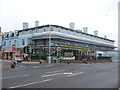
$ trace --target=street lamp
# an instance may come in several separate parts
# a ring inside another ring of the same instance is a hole
[[[51,28],[49,24],[49,52],[48,63],[51,64],[51,54],[50,56],[51,49],[51,45],[50,47],[51,43]]]

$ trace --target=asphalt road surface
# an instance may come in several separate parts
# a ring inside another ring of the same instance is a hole
[[[100,63],[96,64],[91,64],[93,65],[87,64],[69,64],[71,65],[63,64],[53,64],[49,65],[31,64],[33,65],[24,64],[22,65],[26,67],[25,68],[18,70],[13,71],[5,72],[2,73],[2,88],[118,88],[118,63]]]

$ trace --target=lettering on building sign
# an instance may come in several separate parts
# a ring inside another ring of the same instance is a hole
[[[64,56],[73,56],[73,52],[64,52]]]

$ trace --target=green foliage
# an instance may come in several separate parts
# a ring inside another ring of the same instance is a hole
[[[19,49],[20,53],[24,53],[24,49],[22,48]]]
[[[34,54],[32,54],[32,59],[35,60],[46,60],[48,58],[44,55]]]

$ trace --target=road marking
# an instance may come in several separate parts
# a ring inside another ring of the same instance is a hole
[[[44,75],[40,77],[46,77],[58,75],[63,73],[56,73],[54,74]]]
[[[61,70],[57,71],[47,72],[45,73],[50,73],[61,72],[66,71],[64,70]]]
[[[46,65],[43,67],[47,67],[52,66],[54,65]]]
[[[57,73],[46,75],[40,76],[42,77],[46,77],[58,75],[62,74],[66,75],[67,74],[72,74],[73,76],[73,73],[71,72],[67,72],[63,73]]]
[[[6,79],[15,78],[22,77],[26,77],[30,75],[23,75],[21,76],[15,76],[2,78],[0,79]]]
[[[64,72],[66,73],[62,73],[66,75],[67,74],[74,74],[71,72]]]
[[[33,68],[38,68],[43,66],[33,66]]]
[[[69,75],[67,76],[69,77],[77,75],[84,73],[85,72],[79,72],[81,73],[77,73]]]
[[[80,64],[83,65],[91,65],[89,64]]]
[[[54,66],[52,65],[46,65],[44,66],[33,66],[33,68],[36,68],[45,67]]]
[[[47,82],[52,80],[53,79],[49,79],[45,80],[36,82],[29,83],[21,85],[9,87],[10,88],[15,88],[27,86],[39,83]]]

